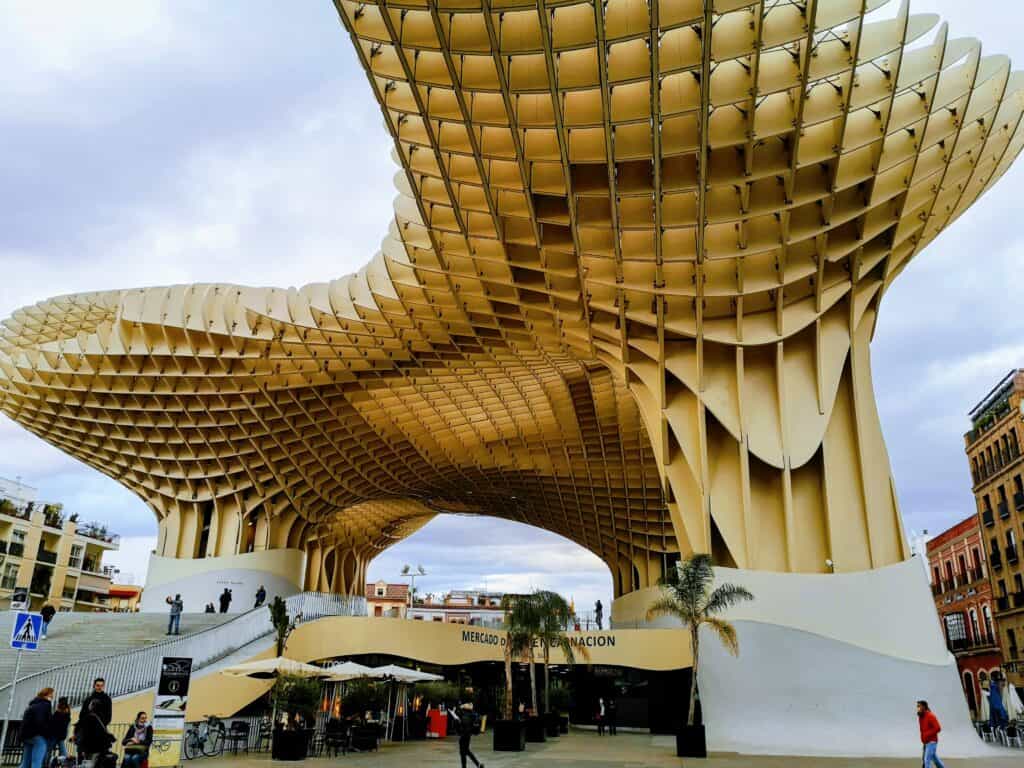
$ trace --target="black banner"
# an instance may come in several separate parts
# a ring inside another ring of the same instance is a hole
[[[188,693],[190,680],[192,659],[186,658],[164,657],[161,666],[161,672],[157,692],[159,696],[185,697]]]

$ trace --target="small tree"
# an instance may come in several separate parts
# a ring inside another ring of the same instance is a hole
[[[535,662],[535,646],[539,642],[542,632],[542,622],[543,606],[537,592],[529,595],[521,595],[514,598],[506,620],[508,625],[515,628],[517,635],[517,646],[524,660],[529,666],[531,705],[535,715],[538,711],[538,707]]]
[[[513,716],[513,695],[512,662],[513,658],[520,659],[524,657],[532,642],[532,637],[527,627],[520,622],[524,617],[521,612],[517,613],[514,607],[525,597],[504,595],[502,599],[502,608],[505,614],[506,636],[503,651],[505,669],[506,687],[504,706],[504,719],[511,720]]]
[[[297,625],[300,615],[296,615],[294,619],[289,618],[285,600],[279,596],[275,596],[269,607],[271,621],[276,634],[276,655],[279,657],[283,655],[287,640],[290,635]]]
[[[663,596],[650,606],[647,612],[648,620],[660,615],[674,616],[690,631],[690,643],[693,662],[689,701],[688,726],[694,726],[696,700],[699,645],[699,630],[702,625],[707,625],[717,633],[722,643],[732,655],[737,656],[740,650],[734,625],[716,616],[739,602],[753,599],[753,595],[745,588],[731,584],[723,584],[712,590],[714,575],[711,557],[706,554],[695,554],[680,563],[662,579]]]
[[[285,711],[289,716],[289,720],[298,712],[307,723],[313,721],[320,703],[321,685],[319,680],[288,675],[283,675],[276,680],[272,693],[276,710]]]
[[[585,660],[589,661],[589,651],[584,645],[575,650],[566,633],[566,628],[572,624],[574,617],[571,608],[562,596],[554,592],[541,590],[536,592],[531,596],[534,601],[538,619],[538,637],[541,646],[544,677],[544,712],[550,712],[550,681],[549,676],[550,652],[552,648],[560,648],[568,664],[572,665],[576,663],[576,650]]]

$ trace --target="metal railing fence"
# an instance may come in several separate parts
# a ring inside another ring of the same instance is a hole
[[[107,693],[114,698],[131,694],[154,687],[159,679],[161,659],[166,656],[191,658],[193,671],[201,669],[223,658],[237,650],[273,632],[268,605],[249,611],[231,620],[199,632],[178,637],[119,655],[81,660],[23,677],[18,680],[12,710],[19,717],[38,690],[44,687],[54,687],[56,697],[67,696],[71,707],[78,707],[92,689],[93,680],[100,677],[105,679]],[[366,615],[365,597],[306,592],[286,598],[288,613],[302,623],[329,616]],[[10,683],[0,688],[0,713],[6,712]]]

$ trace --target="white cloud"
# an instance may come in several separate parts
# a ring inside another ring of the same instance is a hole
[[[119,551],[107,553],[104,558],[104,565],[111,565],[120,569],[118,580],[122,583],[143,584],[148,570],[150,553],[155,549],[157,542],[156,536],[139,536],[137,537],[125,537],[121,539]]]

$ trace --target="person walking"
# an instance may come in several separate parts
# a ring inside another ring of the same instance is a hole
[[[47,687],[40,690],[27,707],[22,716],[21,732],[22,752],[21,768],[42,768],[43,764],[48,752],[49,742],[48,738],[51,716],[51,705],[54,689]]]
[[[472,735],[477,731],[478,720],[472,704],[467,702],[461,706],[461,715],[452,710],[448,711],[455,720],[459,739],[459,751],[461,768],[467,768],[467,756],[477,768],[484,768],[484,764],[478,760],[470,749]]]
[[[232,594],[229,588],[226,587],[219,597],[220,613],[227,613],[232,599]]]
[[[134,723],[127,731],[122,741],[124,749],[124,757],[122,761],[122,768],[140,768],[148,758],[149,752],[153,739],[153,730],[148,721],[148,714],[144,711],[139,711]]]
[[[60,697],[55,710],[51,717],[48,730],[48,742],[47,757],[52,756],[55,749],[61,758],[67,758],[67,750],[65,745],[71,720],[71,710],[67,697]]]
[[[51,604],[45,604],[40,611],[42,618],[41,630],[40,635],[40,639],[46,639],[49,625],[56,613],[56,609]]]
[[[917,712],[921,739],[923,747],[923,768],[929,768],[933,764],[939,768],[946,768],[937,755],[938,736],[942,728],[935,714],[930,709],[926,700],[918,700],[917,705]]]
[[[596,715],[597,726],[598,730],[598,735],[604,735],[605,731],[606,713],[606,708],[603,696],[598,699]]]
[[[603,630],[603,606],[600,600],[598,599],[595,604],[594,612],[596,625],[598,630]]]
[[[608,730],[608,734],[611,736],[617,735],[617,705],[614,696],[608,698],[606,705],[606,718]]]
[[[101,677],[94,679],[93,690],[84,700],[80,711],[79,722],[81,722],[92,709],[94,702],[96,714],[104,727],[108,726],[111,721],[112,715],[112,701],[109,695],[105,691],[105,679]]]
[[[255,598],[255,603],[254,608],[258,608],[262,606],[266,599],[267,594],[265,589],[263,585],[260,585],[256,593]]]
[[[183,609],[183,603],[180,593],[175,595],[173,599],[169,596],[165,600],[170,607],[167,635],[176,635],[180,634],[180,620]]]

